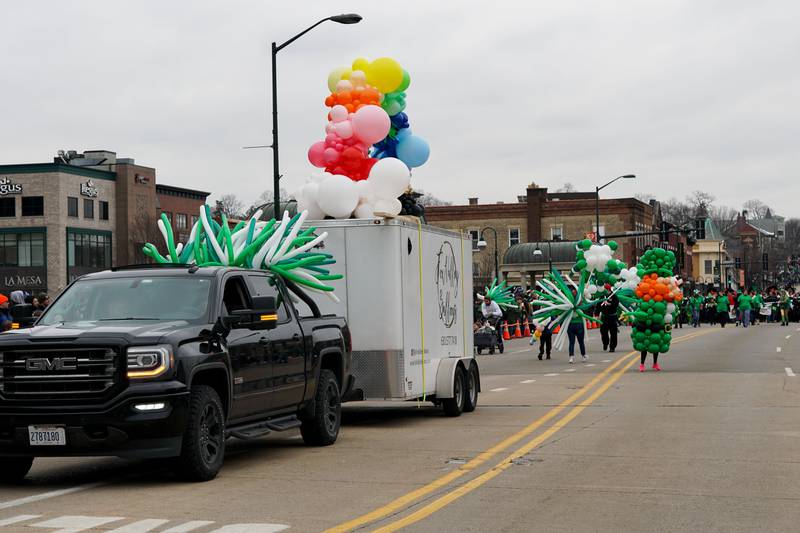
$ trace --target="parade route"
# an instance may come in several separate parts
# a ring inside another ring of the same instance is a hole
[[[638,356],[630,351],[626,328],[617,354],[599,352],[599,337],[591,335],[588,364],[568,365],[565,354],[555,352],[552,361],[539,361],[524,340],[510,341],[506,355],[480,356],[483,391],[477,412],[450,420],[429,404],[356,403],[347,405],[341,438],[334,447],[308,449],[294,432],[245,442],[231,441],[225,467],[216,481],[190,485],[176,480],[164,464],[114,459],[39,459],[24,485],[0,488],[0,522],[4,531],[228,531],[373,531],[578,531],[653,530],[686,531],[787,531],[800,520],[800,461],[796,460],[800,435],[795,426],[800,400],[800,383],[790,370],[800,367],[797,345],[775,324],[747,328],[676,329],[673,349],[662,358],[663,372],[638,373]]]

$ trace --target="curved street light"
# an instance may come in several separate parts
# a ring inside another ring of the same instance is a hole
[[[484,227],[480,232],[479,240],[477,244],[478,248],[482,250],[486,248],[488,244],[484,237],[484,232],[488,230],[492,231],[494,235],[494,256],[495,278],[499,281],[499,273],[498,250],[498,235],[496,229],[492,227]]]
[[[629,174],[623,175],[617,177],[601,186],[596,187],[596,215],[595,238],[595,242],[599,244],[600,238],[600,229],[599,206],[599,191],[612,184],[620,179],[634,179],[637,177],[633,174]]]

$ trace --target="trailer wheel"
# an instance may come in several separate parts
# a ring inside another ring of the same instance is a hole
[[[471,364],[468,371],[466,373],[464,396],[465,398],[463,412],[472,412],[476,409],[478,401],[478,374],[475,365]]]
[[[463,367],[458,366],[455,371],[453,387],[453,397],[442,399],[443,410],[446,416],[451,417],[459,417],[464,410],[466,382],[466,376]]]

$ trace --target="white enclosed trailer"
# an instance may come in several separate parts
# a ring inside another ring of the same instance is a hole
[[[316,221],[307,223],[329,234],[323,246],[336,260],[330,271],[345,275],[342,280],[332,281],[339,303],[319,293],[310,293],[323,313],[333,313],[346,317],[352,336],[352,372],[355,378],[356,399],[377,400],[401,400],[426,399],[443,405],[445,412],[452,416],[475,409],[480,385],[479,369],[473,354],[472,311],[472,256],[471,241],[467,236],[451,231],[401,220],[358,219]]]

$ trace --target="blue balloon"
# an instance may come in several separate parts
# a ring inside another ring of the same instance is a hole
[[[404,162],[410,168],[418,167],[422,165],[428,160],[430,153],[430,148],[427,142],[420,137],[413,135],[408,135],[401,139],[398,143],[396,148],[397,158]]]

